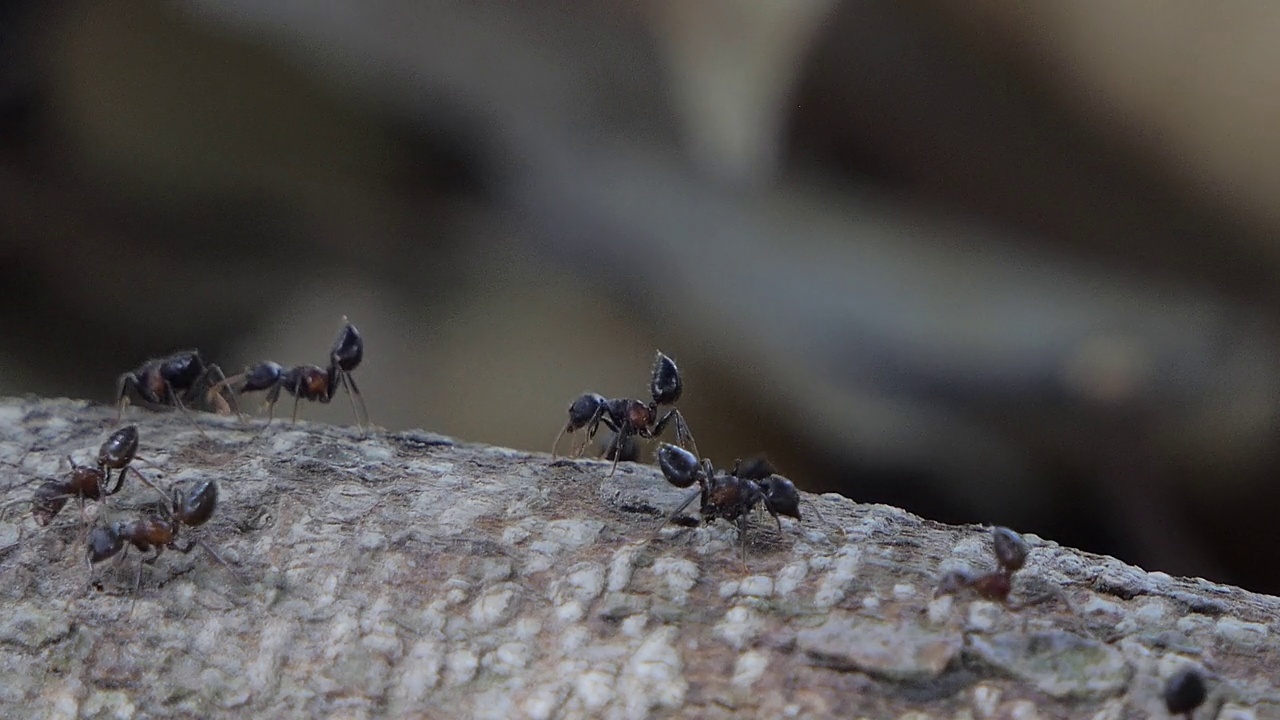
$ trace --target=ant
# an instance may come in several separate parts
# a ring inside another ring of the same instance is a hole
[[[745,461],[735,460],[733,469],[729,473],[717,472],[709,459],[698,460],[696,456],[683,448],[664,442],[658,450],[658,464],[665,478],[677,488],[689,488],[696,482],[700,488],[688,496],[671,515],[669,522],[679,522],[678,516],[694,499],[701,498],[700,514],[704,523],[719,518],[729,521],[737,521],[744,564],[746,552],[746,527],[747,517],[761,502],[777,524],[778,530],[782,531],[780,516],[785,515],[801,521],[799,505],[800,495],[791,481],[777,474],[771,463],[762,457]]]
[[[1004,527],[994,527],[992,533],[993,553],[997,563],[997,570],[975,577],[971,572],[961,569],[953,570],[943,575],[935,592],[935,597],[958,592],[965,589],[971,589],[984,599],[1006,603],[1012,588],[1012,576],[1024,566],[1029,550],[1027,544],[1016,532]]]
[[[210,389],[211,394],[229,386],[234,396],[250,392],[267,391],[265,402],[269,412],[268,425],[274,418],[274,407],[283,389],[295,398],[291,421],[296,422],[299,402],[305,400],[327,404],[333,399],[340,384],[347,389],[358,426],[371,425],[365,404],[352,373],[362,361],[364,349],[363,340],[358,330],[343,316],[344,326],[331,348],[328,370],[312,364],[296,366],[288,369],[272,361],[265,361],[249,367],[242,373],[226,378]],[[355,403],[358,398],[364,417],[363,424]]]
[[[186,493],[174,486],[166,500],[170,503],[163,516],[153,513],[134,520],[120,520],[111,524],[95,527],[88,537],[86,556],[91,574],[95,564],[127,551],[126,543],[143,552],[154,550],[154,555],[140,561],[135,580],[135,593],[140,589],[143,566],[155,564],[165,548],[188,554],[198,545],[204,549],[221,564],[230,569],[230,565],[210,546],[199,538],[193,538],[184,544],[177,543],[182,526],[194,528],[204,524],[210,519],[217,505],[218,489],[216,481],[208,480],[192,486]],[[163,490],[148,481],[148,485],[164,496]]]
[[[631,437],[657,438],[670,422],[674,421],[677,442],[683,447],[687,445],[698,451],[685,419],[675,405],[682,393],[682,379],[675,362],[659,350],[651,374],[650,387],[651,403],[631,398],[608,399],[597,393],[585,393],[573,401],[568,409],[568,421],[556,437],[552,450],[553,461],[559,443],[564,434],[585,428],[585,439],[572,457],[578,457],[594,437],[601,423],[614,432],[615,436],[608,453],[614,461],[609,476],[615,473],[619,457],[628,454],[622,451]],[[660,406],[673,406],[663,414],[659,415]]]
[[[135,458],[139,443],[139,434],[136,426],[130,425],[113,432],[104,442],[98,451],[96,467],[81,465],[68,455],[71,471],[65,479],[48,479],[38,486],[31,499],[32,515],[39,526],[47,526],[63,508],[70,498],[78,498],[83,518],[84,500],[100,501],[121,491],[126,471],[131,470],[145,482],[150,482],[136,469],[129,465]],[[115,485],[111,487],[111,470],[119,470]]]
[[[171,405],[186,413],[185,405],[199,397],[204,388],[211,387],[206,397],[215,403],[218,412],[225,414],[231,410],[217,391],[219,384],[214,384],[215,378],[225,382],[225,375],[218,365],[206,362],[198,350],[186,350],[173,353],[165,357],[150,359],[134,370],[120,375],[117,380],[115,397],[118,409],[116,423],[120,422],[124,408],[129,402],[129,390],[133,389],[142,400],[153,405]]]

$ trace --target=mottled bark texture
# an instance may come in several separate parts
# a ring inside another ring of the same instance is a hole
[[[986,528],[943,526],[889,507],[861,505],[835,495],[807,496],[802,523],[785,522],[781,535],[767,517],[754,519],[744,568],[732,525],[667,529],[649,543],[656,527],[684,496],[651,467],[625,463],[608,479],[608,465],[461,443],[425,432],[361,435],[352,429],[196,416],[203,435],[182,415],[132,409],[125,420],[139,425],[146,471],[161,484],[217,478],[222,500],[211,522],[193,532],[226,556],[234,574],[199,549],[188,555],[168,551],[134,583],[139,552],[87,571],[74,501],[47,531],[35,528],[23,502],[0,524],[1,562],[4,611],[0,616],[0,717],[606,717],[861,717],[1165,717],[1159,695],[1164,679],[1188,663],[1213,673],[1210,700],[1196,717],[1279,717],[1280,600],[1202,581],[1172,578],[1026,536],[1032,548],[1026,568],[1015,577],[1012,609],[968,597],[930,599],[938,571],[961,565],[984,572],[992,567]],[[0,459],[20,466],[6,473],[7,496],[25,500],[35,487],[22,481],[66,471],[66,453],[87,464],[111,429],[114,410],[81,402],[16,399],[0,402]],[[94,524],[137,511],[159,497],[131,476],[121,493],[85,512]]]

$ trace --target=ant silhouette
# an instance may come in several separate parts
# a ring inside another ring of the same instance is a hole
[[[782,530],[780,516],[784,515],[800,521],[800,495],[791,481],[777,474],[771,463],[763,457],[735,461],[733,469],[728,472],[717,472],[709,458],[699,459],[686,449],[664,442],[658,450],[658,464],[667,481],[679,488],[688,488],[696,483],[700,486],[680,504],[666,522],[689,523],[678,520],[680,513],[696,499],[701,498],[700,515],[704,523],[718,518],[738,523],[743,563],[746,557],[746,531],[748,515],[761,503]]]
[[[609,478],[615,473],[619,457],[626,456],[627,445],[632,437],[655,438],[660,436],[668,424],[674,422],[677,442],[682,446],[691,446],[696,454],[696,444],[682,414],[674,406],[682,394],[682,378],[674,360],[658,350],[651,376],[650,385],[651,403],[632,398],[606,398],[597,393],[585,393],[573,401],[568,409],[568,421],[553,442],[552,459],[555,460],[557,447],[563,435],[585,428],[585,439],[571,457],[578,457],[595,436],[601,423],[616,434],[606,454],[613,460]],[[658,415],[661,406],[673,406],[663,414]]]
[[[214,403],[218,412],[224,414],[231,410],[219,392],[214,392],[218,387],[214,379],[225,380],[225,375],[218,365],[206,362],[198,350],[185,350],[176,352],[164,357],[150,359],[134,370],[121,374],[117,379],[115,397],[117,405],[116,423],[120,422],[125,406],[130,402],[129,391],[133,390],[142,400],[149,404],[176,407],[195,423],[194,419],[186,413],[186,404],[199,397],[206,388],[213,387],[206,395],[206,400]]]
[[[288,369],[273,361],[265,361],[249,367],[243,372],[225,379],[210,389],[210,393],[219,392],[223,387],[229,388],[234,397],[249,392],[268,391],[264,402],[269,411],[268,425],[274,418],[274,407],[283,389],[294,397],[292,421],[296,422],[300,400],[306,400],[327,404],[334,398],[340,385],[347,390],[358,427],[371,426],[366,406],[352,373],[362,361],[364,350],[363,340],[358,330],[343,316],[344,326],[331,347],[328,370],[312,364],[299,365]],[[363,422],[356,406],[357,399],[363,414]]]
[[[205,524],[213,514],[218,500],[218,488],[215,481],[207,480],[194,485],[186,492],[175,486],[168,496],[156,485],[147,480],[148,485],[166,499],[168,506],[164,506],[164,514],[149,513],[133,520],[119,520],[113,523],[95,527],[88,537],[86,556],[91,576],[95,564],[126,552],[129,545],[144,553],[154,550],[154,556],[140,560],[135,578],[135,604],[144,566],[155,564],[165,548],[188,555],[198,545],[239,579],[238,573],[207,543],[199,538],[190,538],[184,545],[178,542],[182,526],[194,528]]]
[[[1029,553],[1029,549],[1025,541],[1015,532],[1008,528],[996,526],[992,530],[992,549],[997,565],[997,570],[978,576],[965,569],[952,570],[943,575],[935,591],[935,597],[956,593],[962,590],[971,590],[984,599],[1006,603],[1011,592],[1013,575],[1023,567]]]
[[[45,480],[37,488],[30,499],[32,516],[39,526],[46,526],[56,517],[71,498],[76,498],[79,502],[82,520],[84,519],[85,501],[104,501],[106,497],[117,494],[122,488],[125,475],[130,469],[145,482],[150,483],[131,463],[135,460],[139,442],[139,434],[136,426],[130,425],[113,432],[104,442],[98,451],[96,466],[79,465],[70,455],[66,457],[72,469],[64,479],[49,478]],[[111,470],[119,470],[114,487],[111,486]],[[25,501],[4,506],[8,507]]]

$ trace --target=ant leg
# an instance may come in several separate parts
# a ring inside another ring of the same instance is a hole
[[[747,543],[746,539],[747,525],[747,518],[746,514],[741,514],[738,519],[738,525],[741,553],[741,561],[745,572],[747,567],[746,556]]]
[[[229,563],[216,552],[211,545],[201,539],[195,538],[184,552],[189,552],[197,544],[220,564],[227,569],[240,584],[248,584],[247,578],[240,573]]]
[[[581,456],[595,436],[598,431],[599,424],[603,421],[611,427],[611,421],[605,420],[605,409],[599,406],[588,422],[582,426],[584,429],[584,437],[582,442],[574,452],[571,457],[576,459]]]
[[[339,376],[344,388],[347,390],[353,411],[356,417],[358,427],[361,427],[361,414],[363,414],[365,426],[372,430],[372,424],[368,414],[367,408],[353,376],[345,372],[340,372]],[[356,401],[359,400],[360,412],[356,408]]]
[[[292,418],[291,423],[296,424],[296,422],[300,401],[301,385],[300,383],[298,388],[299,394],[294,394],[294,402],[293,407]]]
[[[207,438],[209,437],[205,431],[200,426],[193,416],[189,413],[181,399],[170,383],[166,381],[165,385],[167,397],[174,406],[188,419],[201,435]]]
[[[629,431],[630,425],[624,424],[618,430],[615,435],[614,442],[614,456],[610,472],[607,477],[612,478],[615,474],[621,452],[622,444],[627,436],[632,433]]]
[[[135,374],[131,373],[126,373],[117,378],[116,389],[116,395],[117,413],[116,424],[120,423],[125,406],[129,404],[129,400],[127,392],[130,386],[136,387],[137,383],[137,378]]]
[[[216,374],[220,379],[206,394],[206,401],[215,400],[219,414],[226,414],[232,409],[222,397],[220,390],[226,387],[237,417],[243,419],[236,395],[227,386],[228,378],[218,364],[210,363],[206,368],[197,385],[207,385],[210,379]]]
[[[656,539],[663,529],[669,524],[675,521],[676,518],[680,516],[681,512],[700,496],[702,489],[696,489],[691,492],[671,514],[671,515],[660,524],[650,538],[650,541]]]
[[[557,457],[556,453],[558,445],[562,438],[567,432],[572,433],[572,423],[567,423],[558,433],[554,441],[551,453],[552,461],[555,461]]]
[[[263,429],[270,425],[274,418],[274,407],[279,398],[283,385],[281,381],[276,381],[268,391],[264,403],[268,410],[268,420]]]
[[[779,514],[775,510],[767,497],[763,497],[763,502],[766,509],[775,521],[777,525],[778,532],[781,536],[782,532],[783,532]]]
[[[651,435],[655,438],[661,434],[669,422],[674,421],[677,444],[683,448],[688,449],[697,457],[701,457],[695,442],[686,422],[678,409],[672,408],[663,415],[654,425]]]

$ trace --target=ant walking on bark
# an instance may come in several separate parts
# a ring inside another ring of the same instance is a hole
[[[306,400],[327,404],[334,398],[340,385],[347,390],[358,427],[371,426],[364,400],[352,373],[362,361],[364,350],[363,339],[359,332],[344,315],[344,326],[335,340],[329,354],[329,364],[327,369],[311,364],[301,365],[286,369],[280,364],[270,361],[261,362],[248,368],[243,372],[225,379],[210,389],[210,393],[229,387],[234,397],[249,392],[266,391],[265,404],[269,411],[268,424],[274,419],[274,407],[283,390],[294,397],[292,421],[296,422],[300,400]]]
[[[59,513],[70,499],[77,498],[84,518],[84,501],[102,501],[107,497],[118,493],[122,488],[126,472],[131,470],[145,482],[149,482],[131,463],[135,460],[139,442],[137,426],[130,425],[113,432],[104,442],[98,451],[96,467],[77,464],[71,456],[66,457],[72,469],[65,478],[48,478],[38,486],[30,500],[32,516],[38,525],[47,526]],[[111,470],[119,471],[115,484],[111,486]]]
[[[992,549],[997,565],[997,570],[978,576],[966,570],[960,569],[950,571],[943,575],[935,592],[935,597],[968,589],[984,599],[1006,603],[1012,588],[1012,576],[1025,565],[1029,550],[1027,544],[1016,532],[1004,527],[994,527],[992,531]]]
[[[139,563],[135,579],[135,597],[140,588],[144,565],[154,565],[166,548],[188,555],[198,545],[239,578],[233,568],[207,543],[199,538],[189,538],[185,544],[178,544],[182,527],[196,528],[204,524],[210,519],[217,505],[218,489],[215,481],[207,480],[191,486],[186,492],[177,487],[172,488],[169,496],[148,480],[148,485],[164,496],[169,503],[163,514],[150,513],[132,520],[121,520],[94,528],[88,538],[86,556],[91,575],[95,564],[126,552],[129,545],[142,552],[155,551],[151,557],[144,557]]]
[[[615,473],[619,457],[626,456],[628,443],[633,437],[654,438],[660,436],[670,422],[674,424],[677,441],[681,447],[691,446],[696,454],[696,444],[684,418],[675,405],[682,393],[682,378],[674,361],[658,350],[650,381],[651,402],[630,398],[606,398],[597,393],[586,393],[575,399],[568,409],[568,420],[554,441],[552,451],[553,461],[562,435],[585,428],[585,438],[571,457],[579,457],[594,437],[602,423],[616,435],[607,452],[613,461],[609,477]],[[658,413],[662,406],[671,406],[665,413]]]
[[[702,522],[709,522],[717,518],[737,522],[743,562],[746,556],[746,532],[748,515],[761,503],[774,519],[781,533],[781,515],[801,520],[799,493],[791,481],[777,474],[772,465],[765,458],[755,458],[745,461],[736,460],[730,472],[717,472],[709,459],[699,459],[687,450],[664,442],[658,450],[658,464],[664,476],[673,486],[686,489],[697,483],[699,488],[688,496],[675,510],[667,522],[680,522],[680,513],[696,499],[700,499],[700,514]]]
[[[198,350],[184,350],[163,357],[151,359],[132,371],[124,373],[117,379],[115,397],[117,405],[117,424],[121,419],[125,406],[130,402],[129,391],[133,391],[145,402],[152,405],[175,406],[186,415],[186,406],[205,393],[208,401],[214,403],[216,410],[224,415],[230,408],[217,390],[226,376],[218,365],[206,362]]]

